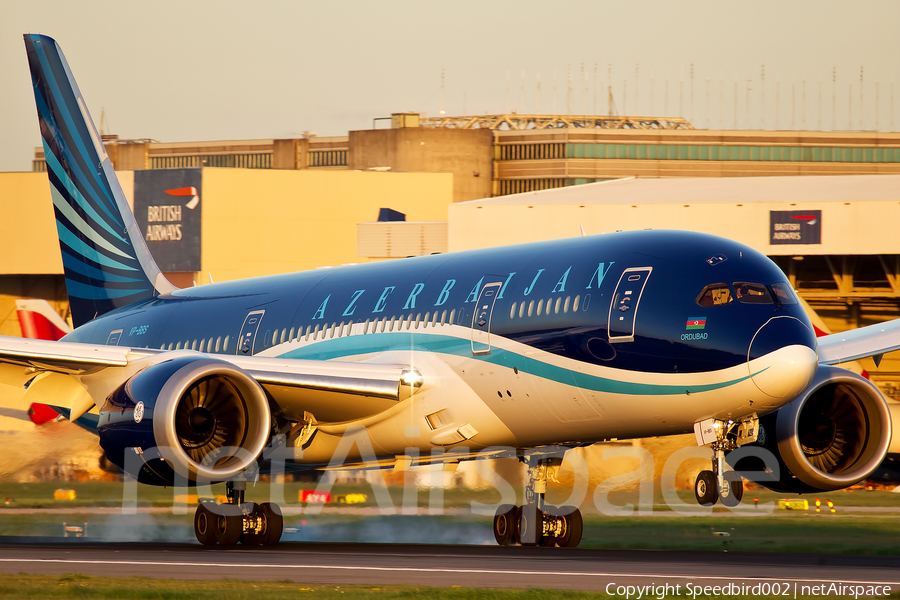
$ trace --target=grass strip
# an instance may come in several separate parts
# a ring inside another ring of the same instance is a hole
[[[335,599],[346,600],[354,598],[381,600],[424,598],[439,600],[556,600],[603,599],[611,597],[603,593],[566,590],[522,589],[443,588],[414,586],[362,586],[311,585],[289,581],[260,582],[232,580],[188,580],[98,577],[73,574],[59,576],[18,574],[14,575],[0,575],[0,598],[7,600],[36,600],[64,598],[126,600],[280,600],[286,598]]]
[[[123,578],[101,577],[72,574],[58,575],[0,574],[0,598],[7,600],[48,600],[73,598],[95,600],[272,600],[303,598],[333,600],[367,599],[378,600],[430,599],[435,600],[573,600],[625,598],[600,592],[535,588],[515,589],[450,587],[349,585],[345,586],[304,584],[287,580],[263,582],[223,579],[219,580],[193,580],[153,579],[141,577]],[[728,596],[729,600],[761,600],[780,597],[770,595],[742,596]],[[822,597],[797,595],[799,600],[810,600]],[[670,595],[665,598],[695,597],[685,593],[680,595]],[[697,598],[719,598],[716,596],[699,594]],[[900,598],[900,593],[892,593],[889,598]]]

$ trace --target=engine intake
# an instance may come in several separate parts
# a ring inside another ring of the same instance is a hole
[[[803,394],[785,407],[760,419],[760,432],[756,446],[761,446],[775,454],[781,473],[751,479],[774,490],[792,493],[831,491],[851,486],[869,476],[880,464],[887,453],[891,438],[891,421],[889,408],[881,393],[871,382],[852,372],[838,367],[820,366],[813,381]],[[727,460],[738,471],[762,472],[762,461],[738,450],[728,455]]]
[[[265,392],[249,374],[225,361],[190,356],[176,358],[151,366],[132,377],[110,395],[102,409],[98,426],[101,444],[111,461],[143,482],[170,486],[179,479],[202,483],[226,480],[253,466],[268,441],[271,425],[271,414]],[[136,448],[141,460],[131,460],[125,448]]]

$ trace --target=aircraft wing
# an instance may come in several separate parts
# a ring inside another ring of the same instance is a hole
[[[127,378],[128,367],[147,358],[147,366],[178,356],[194,356],[221,360],[247,372],[267,391],[283,411],[300,419],[307,410],[323,421],[340,421],[363,417],[383,411],[403,399],[402,393],[413,371],[405,365],[278,358],[274,357],[207,354],[186,350],[172,351],[28,339],[0,336],[0,382],[21,387],[41,374],[51,374],[55,377],[104,376],[103,371],[108,369],[111,377]],[[70,406],[77,417],[85,412]],[[109,381],[114,386],[122,385],[123,381]],[[95,404],[102,403],[103,398],[93,398]]]
[[[876,364],[880,363],[883,354],[900,349],[900,318],[883,323],[864,327],[840,333],[828,335],[818,338],[819,363],[824,364],[837,364],[874,356]]]

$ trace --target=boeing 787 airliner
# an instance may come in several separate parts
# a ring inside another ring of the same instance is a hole
[[[74,420],[97,407],[99,441],[109,459],[142,482],[155,485],[226,483],[228,504],[199,506],[194,519],[196,536],[202,544],[277,544],[283,528],[278,505],[243,502],[246,482],[285,463],[289,469],[455,462],[509,448],[528,465],[524,506],[500,506],[492,524],[497,542],[573,546],[581,539],[580,511],[543,505],[547,478],[565,450],[602,440],[693,433],[713,450],[711,465],[696,478],[695,495],[701,504],[737,505],[742,495],[741,479],[724,462],[756,471],[755,479],[775,489],[797,492],[839,489],[856,483],[877,468],[887,450],[892,428],[885,400],[871,382],[832,364],[900,349],[897,321],[819,339],[783,272],[763,254],[728,239],[686,231],[633,231],[304,272],[177,289],[162,274],[145,245],[71,71],[56,41],[43,35],[25,35],[74,328],[61,342],[0,338],[0,378],[27,387],[26,401],[47,403]]]

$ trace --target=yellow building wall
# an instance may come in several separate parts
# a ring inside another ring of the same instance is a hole
[[[409,221],[447,221],[447,208],[453,198],[453,174],[346,171],[309,171],[222,169],[204,169],[202,185],[203,218],[202,249],[202,272],[197,283],[208,283],[210,273],[215,282],[373,260],[357,255],[357,223],[377,221],[379,208],[389,208],[405,213]]]
[[[21,332],[15,307],[16,298],[39,298],[47,300],[65,319],[68,315],[68,305],[58,238],[48,176],[42,172],[0,172],[0,335],[20,336]],[[133,205],[133,170],[116,173],[127,199]]]
[[[0,209],[2,213],[0,220],[0,274],[62,274],[62,264],[47,173],[23,173],[0,173]]]
[[[805,203],[802,207],[790,202],[719,203],[601,204],[480,204],[474,203],[456,204],[449,208],[448,251],[456,251],[581,236],[582,227],[587,235],[642,229],[679,229],[713,234],[747,245],[769,256],[820,255],[897,254],[899,246],[895,233],[896,223],[900,222],[900,203],[893,200],[871,201]],[[769,212],[776,210],[796,210],[805,208],[822,210],[822,243],[813,245],[770,245],[769,240]]]

